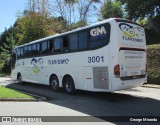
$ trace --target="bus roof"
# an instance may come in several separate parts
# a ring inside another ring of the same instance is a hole
[[[112,21],[116,19],[124,20],[128,21],[128,20],[120,18],[110,18],[105,20],[89,25],[84,27],[81,27],[70,31],[59,34],[56,34],[46,37],[36,40],[30,42],[16,47],[15,48],[21,47],[32,44],[40,42],[46,40],[51,39],[56,37],[61,36],[68,34],[73,33],[77,31],[80,31],[85,29],[90,28],[94,26],[101,25],[99,24],[104,24],[104,23]]]

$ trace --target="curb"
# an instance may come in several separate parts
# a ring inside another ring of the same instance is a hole
[[[33,102],[46,101],[46,98],[44,97],[39,97],[37,98],[3,98],[1,99],[0,97],[0,101],[9,101],[7,102],[11,101],[22,102]],[[28,93],[28,95],[29,95],[29,94]]]
[[[37,102],[39,100],[37,99],[36,99],[32,98],[34,99],[24,98],[3,98],[5,99],[0,99],[0,101],[9,101],[7,102],[11,101],[14,102],[12,101],[21,102]]]
[[[146,84],[141,87],[151,88],[155,88],[160,89],[160,85],[150,84]]]
[[[32,93],[24,92],[25,91],[19,90],[19,89],[16,89],[18,91],[20,92],[31,96],[37,99],[35,99],[36,101],[46,101],[47,99],[46,97],[40,96],[39,95],[31,94]],[[14,88],[15,89],[15,88]]]

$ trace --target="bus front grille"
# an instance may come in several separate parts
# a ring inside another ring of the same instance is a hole
[[[93,67],[93,76],[94,88],[99,89],[104,89],[109,90],[109,82],[108,71],[108,67]]]

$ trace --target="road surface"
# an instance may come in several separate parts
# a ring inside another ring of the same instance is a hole
[[[160,90],[159,88],[155,88],[139,87],[127,90],[119,91],[112,93],[102,93],[104,92],[99,93],[93,92],[79,91],[74,95],[69,95],[65,94],[62,89],[60,92],[54,92],[48,87],[50,86],[27,83],[20,85],[16,83],[12,83],[9,79],[1,79],[0,81],[0,85],[4,85],[11,88],[16,89],[33,94],[43,96],[47,98],[47,102],[0,102],[0,116],[56,116],[130,116],[160,116]],[[104,120],[103,118],[100,120]],[[115,123],[113,122],[113,124],[117,124]],[[101,124],[103,123],[99,123],[97,124]]]

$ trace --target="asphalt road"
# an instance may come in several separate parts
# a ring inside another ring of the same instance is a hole
[[[100,116],[160,116],[160,90],[159,88],[155,88],[139,87],[127,90],[119,91],[118,91],[114,93],[102,93],[104,92],[99,93],[93,92],[79,91],[74,95],[69,95],[65,94],[62,90],[58,92],[53,92],[48,86],[35,84],[27,83],[20,85],[16,83],[12,83],[9,79],[7,82],[3,82],[3,79],[0,83],[0,84],[5,83],[4,85],[7,87],[20,90],[26,92],[46,97],[47,101],[46,100],[47,105],[54,106],[54,111],[55,111],[56,107],[55,106],[57,106],[57,111],[60,107],[81,113],[78,115]],[[37,115],[41,115],[44,113],[44,115],[56,115],[60,114],[61,115],[68,115],[68,116],[72,115],[73,116],[77,114],[75,114],[61,109],[60,112],[55,112],[45,111],[46,112],[40,113],[35,113]],[[32,112],[30,108],[30,111],[34,114],[34,110],[33,108]],[[36,102],[36,106],[37,104],[41,102]],[[32,104],[31,107],[29,107],[32,108]],[[1,102],[0,105],[1,107]]]

